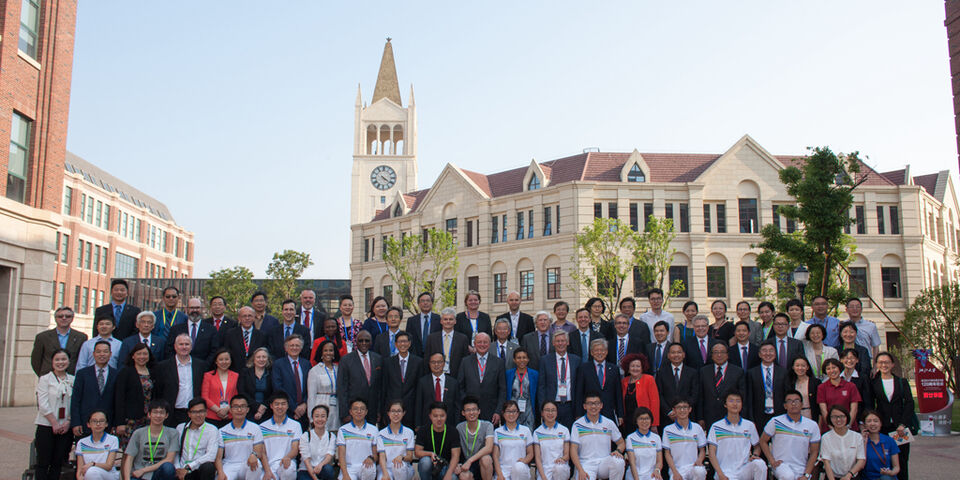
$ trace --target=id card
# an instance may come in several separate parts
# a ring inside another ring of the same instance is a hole
[[[517,402],[518,409],[520,413],[525,413],[527,404],[527,400],[525,399],[518,399]]]
[[[334,394],[330,394],[329,397],[328,405],[329,407],[333,407],[337,406],[337,398]]]
[[[57,418],[61,420],[65,419],[65,407],[59,407],[58,411],[58,415]]]
[[[764,405],[765,409],[771,409],[771,411],[774,407],[774,402],[772,397],[766,397],[765,399],[765,403]]]
[[[568,395],[568,389],[567,385],[560,385],[557,391],[557,395],[560,397],[567,397]]]

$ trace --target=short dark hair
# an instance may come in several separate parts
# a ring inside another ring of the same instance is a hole
[[[699,307],[697,303],[694,301],[688,301],[683,304],[681,311],[685,311],[688,307],[692,306],[696,308],[699,312]]]
[[[723,403],[725,404],[727,401],[731,396],[735,396],[738,398],[743,399],[743,395],[737,390],[729,390],[723,397]]]
[[[69,352],[65,349],[61,348],[58,348],[54,350],[50,356],[51,359],[55,356],[60,353],[64,353],[67,356],[68,360],[72,358]]]
[[[822,299],[828,303],[829,305],[829,300],[826,296],[822,295],[815,295],[811,300],[811,304],[817,300],[818,299]]]
[[[791,388],[791,389],[786,390],[784,394],[785,401],[787,397],[791,395],[795,395],[799,397],[802,401],[803,397],[801,393],[795,389]]]
[[[447,405],[445,402],[439,401],[434,401],[429,405],[428,412],[432,413],[434,410],[438,410],[438,409],[444,412],[445,414],[447,411]]]
[[[775,314],[774,318],[773,323],[776,323],[776,319],[781,318],[785,318],[789,326],[790,318],[788,314],[781,312],[779,312]]]
[[[736,329],[742,326],[747,328],[749,332],[750,324],[745,321],[740,320],[742,321],[738,321],[734,324],[735,332],[736,330]]]
[[[268,299],[267,295],[264,291],[260,290],[257,290],[252,294],[250,298],[250,302],[252,303],[256,297],[260,296],[264,296],[263,297],[266,302]]]
[[[791,306],[795,306],[800,308],[803,309],[803,303],[798,299],[791,299],[787,301],[785,306],[785,310],[789,310]]]
[[[94,326],[95,326],[100,323],[99,322],[103,320],[107,320],[116,325],[116,321],[112,315],[113,314],[105,313],[96,317],[94,321]]]
[[[421,292],[417,297],[417,302],[419,302],[420,301],[422,297],[426,296],[430,298],[431,301],[433,301],[433,296],[431,292],[423,291],[425,292]]]
[[[848,307],[849,306],[851,302],[856,302],[862,306],[862,302],[859,298],[855,297],[851,297],[847,299],[845,303]]]
[[[112,351],[112,346],[110,342],[101,339],[97,341],[94,345],[94,349],[95,351],[97,347],[101,345],[105,345],[109,348],[107,349]]]
[[[123,359],[124,365],[129,366],[133,366],[134,364],[133,356],[141,350],[147,350],[148,354],[148,361],[146,365],[149,367],[152,367],[155,359],[153,355],[152,350],[147,344],[137,341],[127,355],[126,359]]]
[[[289,304],[293,304],[296,308],[296,302],[292,299],[285,299],[281,304],[281,310],[285,305]]]
[[[849,424],[850,420],[850,413],[846,408],[839,404],[835,404],[830,407],[829,411],[828,416],[831,416],[834,411],[837,411],[843,414],[845,418],[845,424]],[[829,424],[831,422],[826,422]]]
[[[511,406],[515,407],[519,409],[518,404],[515,400],[506,400],[503,404],[501,408],[501,413],[505,412],[507,408]]]
[[[478,406],[479,406],[479,400],[476,396],[468,395],[463,398],[463,399],[461,403],[461,407],[464,407],[469,404],[474,404]]]
[[[624,304],[628,302],[632,304],[634,308],[636,307],[636,303],[634,298],[629,296],[622,298],[618,304],[618,308],[622,309]]]
[[[394,338],[394,342],[396,342],[399,338],[403,337],[408,339],[406,340],[411,340],[410,335],[409,333],[404,330],[400,330],[395,334]]]
[[[128,282],[124,279],[116,278],[112,280],[111,281],[110,287],[112,291],[112,288],[117,285],[122,285],[128,289],[129,289],[129,287]]]
[[[722,304],[724,308],[725,311],[726,309],[727,311],[728,307],[725,301],[720,299],[715,299],[711,304],[711,309],[712,311],[712,307],[718,303]]]
[[[338,305],[342,303],[344,300],[348,300],[352,301],[354,300],[351,294],[343,294],[338,297]]]
[[[590,398],[593,398],[602,399],[601,395],[598,391],[594,390],[593,390],[585,392],[584,397],[583,396],[584,401]]]
[[[526,354],[529,359],[530,355],[525,348],[521,347],[519,347],[514,350],[512,354],[512,358],[515,360],[518,353]]]
[[[209,299],[209,300],[208,304],[212,304],[214,300],[219,299],[226,305],[226,301],[224,297],[217,295],[214,296]]]
[[[328,406],[323,404],[316,404],[311,411],[311,417],[315,414],[318,409],[321,409],[325,411],[328,416],[330,411]]]
[[[744,300],[740,300],[736,305],[736,308],[739,308],[740,305],[746,305],[748,310],[750,310],[750,303]]]
[[[636,424],[640,416],[645,415],[652,421],[654,417],[652,411],[648,407],[642,406],[638,406],[634,413],[633,418],[634,425]]]
[[[238,393],[230,398],[230,405],[232,405],[235,401],[239,400],[243,400],[248,405],[250,404],[250,400],[248,396],[242,393]]]
[[[673,398],[672,405],[674,408],[678,405],[682,403],[682,404],[686,404],[688,406],[692,406],[691,400],[686,397],[683,396],[679,397]]]
[[[834,358],[829,358],[824,360],[821,366],[820,371],[825,373],[826,367],[830,365],[837,367],[840,372],[843,372],[844,368],[840,361]]]
[[[268,406],[271,406],[274,402],[278,400],[282,400],[285,402],[290,403],[287,394],[281,391],[277,391],[270,395],[264,403]]]
[[[662,289],[657,287],[656,287],[649,289],[647,292],[647,298],[649,299],[650,296],[654,294],[659,294],[662,298],[664,295],[664,293]]]
[[[392,311],[396,311],[399,315],[402,321],[403,314],[403,310],[397,306],[390,306],[387,312],[387,316]]]
[[[772,312],[776,312],[776,308],[775,308],[774,304],[768,301],[762,301],[764,302],[760,302],[757,308],[758,315],[761,309],[766,307],[767,308]]]
[[[367,404],[366,400],[361,397],[357,396],[358,397],[353,397],[348,403],[348,408],[352,408],[353,405],[358,402],[362,403],[365,408],[368,408],[368,404]]]
[[[588,299],[584,307],[588,309],[588,311],[591,309],[592,305],[598,302],[601,304],[602,310],[601,308],[601,313],[605,313],[606,307],[605,303],[601,298],[597,297],[593,297]]]
[[[842,350],[839,355],[839,358],[843,359],[844,358],[848,355],[852,355],[859,360],[859,354],[855,348],[848,348]]]
[[[821,340],[822,341],[826,339],[827,333],[826,328],[822,325],[814,323],[809,325],[805,333],[805,340],[811,341],[810,334],[815,329],[819,329],[823,337]]]
[[[168,290],[174,290],[179,297],[180,293],[180,292],[178,288],[172,285],[169,285],[163,289],[162,294],[164,294],[165,295]]]
[[[670,324],[663,320],[659,320],[661,321],[657,321],[654,325],[654,330],[658,327],[662,326],[663,327],[669,331],[670,329]]]
[[[553,311],[555,311],[560,307],[562,306],[567,308],[567,309],[569,313],[570,308],[569,304],[566,302],[561,300],[561,301],[556,302],[553,307]]]
[[[149,402],[147,410],[148,413],[156,409],[163,409],[165,413],[170,413],[170,404],[166,400],[161,398],[162,399],[154,399]]]
[[[206,410],[206,401],[201,397],[195,397],[189,401],[188,404],[187,409],[189,410],[193,408],[194,406],[199,405],[203,405]]]

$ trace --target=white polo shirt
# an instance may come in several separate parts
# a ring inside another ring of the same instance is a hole
[[[526,455],[526,447],[533,444],[533,436],[527,426],[518,424],[516,428],[512,430],[508,429],[505,424],[496,429],[494,433],[494,444],[500,448],[500,463],[503,468],[510,468],[515,463]]]
[[[93,441],[92,435],[81,439],[77,442],[76,451],[77,457],[82,457],[86,464],[96,463],[105,464],[111,452],[119,452],[119,442],[117,437],[104,432],[100,441]]]
[[[794,422],[786,413],[770,419],[764,429],[764,433],[772,438],[771,447],[774,458],[782,461],[797,470],[804,470],[808,459],[809,445],[819,443],[821,437],[817,423],[810,419],[801,415],[799,422]]]
[[[622,437],[616,424],[608,418],[600,415],[596,423],[592,422],[585,415],[574,422],[571,433],[570,442],[579,446],[578,454],[581,460],[586,461],[603,459],[611,454],[611,443],[619,441]]]
[[[263,444],[264,440],[260,426],[252,422],[245,420],[240,428],[235,428],[232,421],[220,429],[220,433],[222,438],[222,448],[224,449],[223,462],[230,464],[245,464],[248,458],[253,451],[254,445]]]
[[[562,457],[564,444],[570,441],[570,434],[568,429],[563,425],[556,421],[552,429],[543,424],[536,428],[533,434],[533,442],[540,446],[542,461],[544,466],[553,465],[557,459]]]
[[[740,469],[747,464],[751,455],[751,447],[759,443],[759,438],[755,426],[751,421],[741,418],[738,424],[731,424],[728,419],[725,417],[711,425],[707,439],[708,443],[716,446],[716,455],[721,469],[726,476],[732,478],[739,478]]]
[[[380,430],[376,439],[377,451],[385,454],[388,464],[392,463],[393,459],[399,456],[405,456],[408,451],[413,451],[415,447],[415,436],[413,430],[401,425],[399,431],[395,432],[388,426]]]
[[[268,460],[272,462],[280,460],[290,451],[292,443],[295,441],[299,442],[302,433],[302,429],[299,423],[287,417],[278,425],[272,416],[271,418],[260,424],[262,434]]]
[[[662,450],[662,446],[660,437],[648,429],[647,435],[642,435],[639,431],[635,431],[627,437],[626,442],[627,449],[632,450],[634,455],[638,471],[643,472],[649,471],[654,469],[656,465],[657,453]]]
[[[345,454],[348,467],[360,465],[368,457],[372,454],[371,447],[376,445],[377,439],[379,432],[375,426],[365,421],[362,425],[356,425],[351,421],[340,427],[337,434],[337,446],[345,446]]]
[[[707,442],[706,435],[702,428],[695,422],[689,421],[685,429],[676,422],[667,426],[663,429],[662,446],[663,450],[669,450],[677,467],[693,465],[696,461],[699,455],[699,448],[704,448]]]

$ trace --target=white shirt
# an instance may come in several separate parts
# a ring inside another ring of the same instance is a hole
[[[113,368],[117,368],[122,342],[114,337],[108,339],[98,336],[90,339],[83,343],[77,357],[76,371],[91,365],[95,364],[93,354],[95,345],[100,341],[106,341],[110,343],[111,347],[111,357],[107,364]]]
[[[174,408],[187,408],[190,400],[194,398],[192,372],[192,357],[187,357],[186,363],[181,363],[180,358],[175,358],[175,362],[177,366],[178,380],[179,380],[178,391],[175,402]]]
[[[65,379],[61,381],[56,377],[55,373],[51,371],[39,378],[36,390],[38,412],[35,421],[36,425],[50,426],[50,422],[47,420],[46,415],[50,414],[57,418],[62,407],[64,416],[62,420],[69,423],[70,415],[70,407],[73,387],[75,376],[70,374],[65,374]]]
[[[494,435],[494,444],[500,447],[500,463],[502,467],[509,468],[526,455],[526,447],[533,444],[533,436],[527,426],[518,424],[513,430],[508,429],[505,424],[496,429]]]
[[[620,347],[622,342],[624,352],[624,356],[626,354],[626,350],[629,345],[629,333],[622,336],[616,336],[614,348],[618,355],[620,354]]]
[[[111,452],[119,452],[119,442],[117,437],[104,432],[100,441],[94,441],[91,435],[79,440],[76,445],[76,453],[77,457],[82,457],[86,464],[96,463],[101,464],[105,464]],[[116,470],[113,466],[110,471]]]
[[[201,464],[214,461],[218,451],[222,444],[222,438],[218,429],[210,423],[204,423],[199,429],[189,429],[185,437],[183,435],[184,428],[188,428],[191,422],[186,422],[177,426],[177,436],[184,439],[180,450],[175,457],[174,466],[179,469],[188,466],[193,470],[197,469]]]
[[[571,431],[570,442],[578,446],[579,457],[582,461],[599,460],[610,455],[610,443],[619,441],[622,437],[616,424],[608,418],[600,415],[597,422],[591,422],[585,414],[584,416],[574,422]]]
[[[302,431],[300,424],[286,416],[283,422],[278,424],[273,417],[260,424],[262,434],[268,460],[272,462],[281,460],[290,450],[293,442],[299,442]]]
[[[675,422],[663,428],[662,449],[669,450],[674,460],[675,465],[679,468],[691,466],[695,463],[699,455],[699,448],[705,448],[707,442],[706,435],[702,428],[695,422],[689,421],[686,429]]]
[[[376,445],[377,439],[379,432],[375,426],[365,422],[361,425],[357,426],[351,421],[341,426],[337,435],[337,446],[345,446],[345,460],[348,468],[354,466],[361,465],[364,460],[372,454],[371,446]]]
[[[553,428],[549,428],[545,424],[541,424],[533,433],[533,442],[540,446],[542,460],[543,466],[553,465],[557,459],[562,457],[564,444],[570,441],[570,432],[566,427],[558,422],[555,422]]]
[[[855,343],[865,347],[868,352],[872,354],[872,347],[878,347],[881,345],[881,341],[877,326],[874,322],[865,319],[861,317],[855,324],[857,328],[857,336]]]
[[[626,438],[626,448],[633,451],[637,469],[640,474],[640,478],[650,478],[650,474],[655,469],[656,465],[657,452],[662,450],[661,440],[659,436],[649,430],[646,435],[639,434],[639,431],[635,431]]]
[[[312,467],[318,464],[327,455],[336,456],[336,437],[335,433],[325,431],[323,435],[317,435],[315,431],[312,429],[302,433],[300,440],[299,448],[301,459],[300,470],[306,470],[306,460],[309,460]]]
[[[570,386],[572,383],[570,359],[568,355],[564,354],[565,355],[557,355],[556,361],[557,373],[557,384],[558,394],[554,400],[559,401],[561,400],[559,393],[561,386],[566,385],[567,387],[567,391],[566,398],[568,401],[572,399],[572,390]],[[560,379],[563,375],[561,369],[562,364],[561,359],[565,359],[566,373],[566,377],[565,375],[566,382],[561,382]]]
[[[740,478],[739,473],[742,467],[747,464],[751,454],[751,448],[759,442],[759,436],[754,425],[751,421],[741,418],[738,424],[731,424],[725,416],[713,424],[710,428],[707,439],[708,443],[716,446],[716,455],[722,471],[728,478]]]
[[[431,373],[431,388],[433,392],[436,387],[436,383],[439,378],[441,394],[442,397],[445,387],[445,375],[442,374],[438,376]],[[445,400],[445,398],[441,397],[441,400]]]
[[[403,426],[402,424],[398,432],[392,431],[389,426],[380,430],[378,436],[376,437],[377,451],[385,454],[388,464],[392,464],[393,460],[398,456],[404,456],[415,448],[415,435],[412,429]]]
[[[140,343],[144,343],[150,346],[152,345],[151,340],[152,334],[145,337],[141,334],[139,334],[140,339],[139,341]]]
[[[851,470],[855,463],[860,459],[865,459],[865,449],[862,434],[848,429],[845,435],[841,436],[831,429],[821,437],[820,456],[821,459],[829,460],[831,469],[837,477],[844,475]]]
[[[510,319],[512,328],[511,332],[511,336],[519,339],[517,336],[519,323],[519,317],[520,313],[519,310],[515,313],[511,312],[510,315]]]
[[[405,356],[398,352],[397,354],[398,360],[398,364],[401,368],[401,373],[404,379],[406,376],[406,370],[409,366],[410,357],[409,350]]]
[[[764,429],[764,433],[772,438],[771,446],[773,457],[784,462],[795,471],[801,471],[805,469],[808,457],[810,444],[819,443],[821,438],[818,424],[810,419],[801,415],[799,421],[795,422],[786,413],[770,419]]]
[[[261,429],[257,424],[245,420],[240,428],[236,428],[232,421],[220,429],[220,433],[222,438],[222,448],[224,449],[223,462],[229,464],[246,464],[247,459],[253,451],[253,446],[264,443],[264,441]]]
[[[639,320],[643,321],[649,329],[651,341],[655,338],[654,333],[654,325],[660,321],[666,322],[668,326],[668,338],[672,338],[672,334],[675,323],[674,320],[674,316],[670,313],[663,310],[658,314],[654,314],[649,308],[647,311],[640,315]]]

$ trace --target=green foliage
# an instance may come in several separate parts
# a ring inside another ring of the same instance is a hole
[[[297,290],[297,281],[306,269],[313,264],[309,254],[289,249],[274,254],[272,259],[267,268],[266,273],[273,281],[265,283],[265,288],[268,298],[268,310],[279,316],[281,303],[287,299],[295,299],[300,294]]]
[[[930,288],[923,290],[906,312],[904,321],[901,326],[905,342],[912,348],[929,348],[932,352],[930,360],[945,373],[948,387],[954,392],[955,396],[960,396],[956,374],[960,359],[960,306],[960,284],[952,283],[936,288]]]
[[[641,277],[645,283],[664,290],[664,302],[670,297],[678,294],[684,290],[684,284],[680,279],[663,289],[664,282],[668,280],[669,270],[676,252],[671,243],[676,237],[673,219],[660,219],[652,215],[647,220],[644,232],[639,234],[639,238],[637,242],[638,256],[636,266],[639,270]]]
[[[248,304],[249,298],[257,288],[253,280],[254,275],[248,268],[241,266],[224,268],[210,272],[210,279],[205,284],[204,296],[208,299],[218,295],[225,298],[227,315],[236,318],[237,311],[243,306]]]
[[[422,235],[405,235],[399,239],[388,236],[384,242],[386,250],[383,257],[388,273],[394,283],[394,292],[400,296],[403,308],[412,314],[420,313],[415,299],[422,291],[430,292],[439,303],[439,307],[452,306],[456,303],[457,291],[456,279],[458,275],[459,263],[457,242],[451,233],[435,229],[429,229],[425,242]]]

